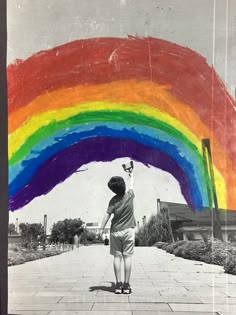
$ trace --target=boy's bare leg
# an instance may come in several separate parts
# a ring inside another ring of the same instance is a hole
[[[117,284],[119,282],[121,282],[121,264],[122,256],[114,256],[113,267],[114,265],[114,271],[116,279]]]
[[[131,256],[123,256],[124,262],[124,279],[125,283],[129,283],[130,279],[131,271]]]

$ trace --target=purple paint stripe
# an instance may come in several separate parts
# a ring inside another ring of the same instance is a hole
[[[115,139],[107,137],[97,137],[83,140],[76,144],[62,151],[45,162],[39,169],[29,184],[12,197],[9,203],[9,207],[12,211],[20,208],[27,204],[36,197],[46,194],[54,188],[58,184],[62,182],[74,173],[81,166],[90,162],[97,161],[107,162],[122,157],[129,157],[134,160],[141,162],[146,165],[148,164],[161,169],[170,173],[177,179],[180,184],[181,191],[186,201],[190,207],[194,208],[188,185],[188,179],[182,168],[172,159],[167,154],[133,141],[125,139]]]

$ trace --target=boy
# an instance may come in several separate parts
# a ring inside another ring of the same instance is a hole
[[[110,179],[107,186],[115,193],[115,196],[110,200],[108,208],[103,220],[100,234],[102,235],[104,229],[112,213],[113,214],[113,218],[111,222],[110,241],[110,254],[114,256],[114,260],[113,264],[116,281],[115,293],[118,294],[122,293],[127,294],[131,293],[130,281],[131,269],[131,257],[134,251],[135,229],[136,224],[134,214],[134,209],[133,202],[134,198],[133,185],[133,174],[131,170],[129,174],[131,180],[130,183],[130,188],[126,193],[126,185],[124,179],[119,176],[115,176]],[[124,286],[122,286],[121,277],[121,262],[123,257],[124,263]]]

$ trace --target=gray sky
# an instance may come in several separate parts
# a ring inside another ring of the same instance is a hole
[[[7,0],[8,10],[8,63],[12,63],[16,59],[24,59],[41,50],[49,49],[73,40],[97,37],[126,37],[127,35],[150,36],[167,40],[192,49],[205,56],[209,64],[213,64],[220,77],[226,82],[229,91],[233,94],[236,83],[236,0],[230,0],[99,0],[42,0],[38,1],[28,0]],[[38,220],[43,220],[43,214],[47,213],[49,217],[49,226],[54,220],[66,217],[80,216],[88,221],[100,221],[107,205],[110,194],[106,187],[107,180],[116,173],[122,172],[120,160],[109,163],[93,163],[88,166],[88,171],[75,174],[65,182],[57,187],[45,197],[38,198],[22,209],[10,215],[10,221],[14,222],[17,217],[22,221],[32,222]],[[137,191],[136,198],[136,208],[138,221],[145,214],[149,214],[155,210],[157,197],[167,201],[185,202],[180,194],[178,184],[172,176],[159,170],[148,169],[140,164],[136,164],[136,176],[135,183]]]
[[[230,0],[119,0],[42,0],[38,1],[26,0],[12,0],[7,2],[8,8],[8,63],[13,62],[16,58],[24,59],[41,50],[48,49],[67,42],[83,38],[104,37],[124,37],[128,35],[149,36],[165,39],[190,48],[205,56],[209,64],[214,64],[217,71],[230,89],[236,85],[236,0]]]

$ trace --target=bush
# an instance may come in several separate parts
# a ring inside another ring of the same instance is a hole
[[[204,255],[207,249],[204,242],[202,241],[185,241],[185,242],[180,245],[181,246],[176,247],[173,253],[177,256],[182,257],[188,259],[195,260],[199,260],[202,255]]]
[[[165,250],[170,253],[173,253],[175,249],[185,243],[187,242],[185,241],[179,241],[177,242],[176,242],[169,244],[165,247]]]
[[[156,246],[163,249],[172,254],[176,256],[192,260],[196,260],[211,264],[216,264],[224,267],[226,273],[236,274],[236,248],[226,243],[216,239],[210,239],[206,245],[204,241],[180,241],[170,244],[164,244],[156,243]]]
[[[236,275],[236,256],[234,256],[231,254],[229,254],[227,258],[227,259],[224,264],[224,268],[225,272],[231,274]]]
[[[169,244],[168,243],[162,242],[157,242],[154,244],[152,245],[158,248],[162,249],[167,248],[165,247]]]
[[[96,234],[93,232],[87,231],[86,233],[87,241],[92,242],[96,240]]]
[[[204,261],[208,263],[215,264],[219,265],[224,266],[227,262],[229,255],[236,255],[236,248],[226,243],[216,239],[211,239],[208,243],[208,249],[207,253],[203,256]]]
[[[19,247],[18,247],[16,252],[15,249],[16,248],[9,248],[8,255],[8,266],[17,265],[22,264],[26,262],[42,258],[57,255],[62,253],[59,251],[47,251],[49,250],[44,251],[30,250]]]

